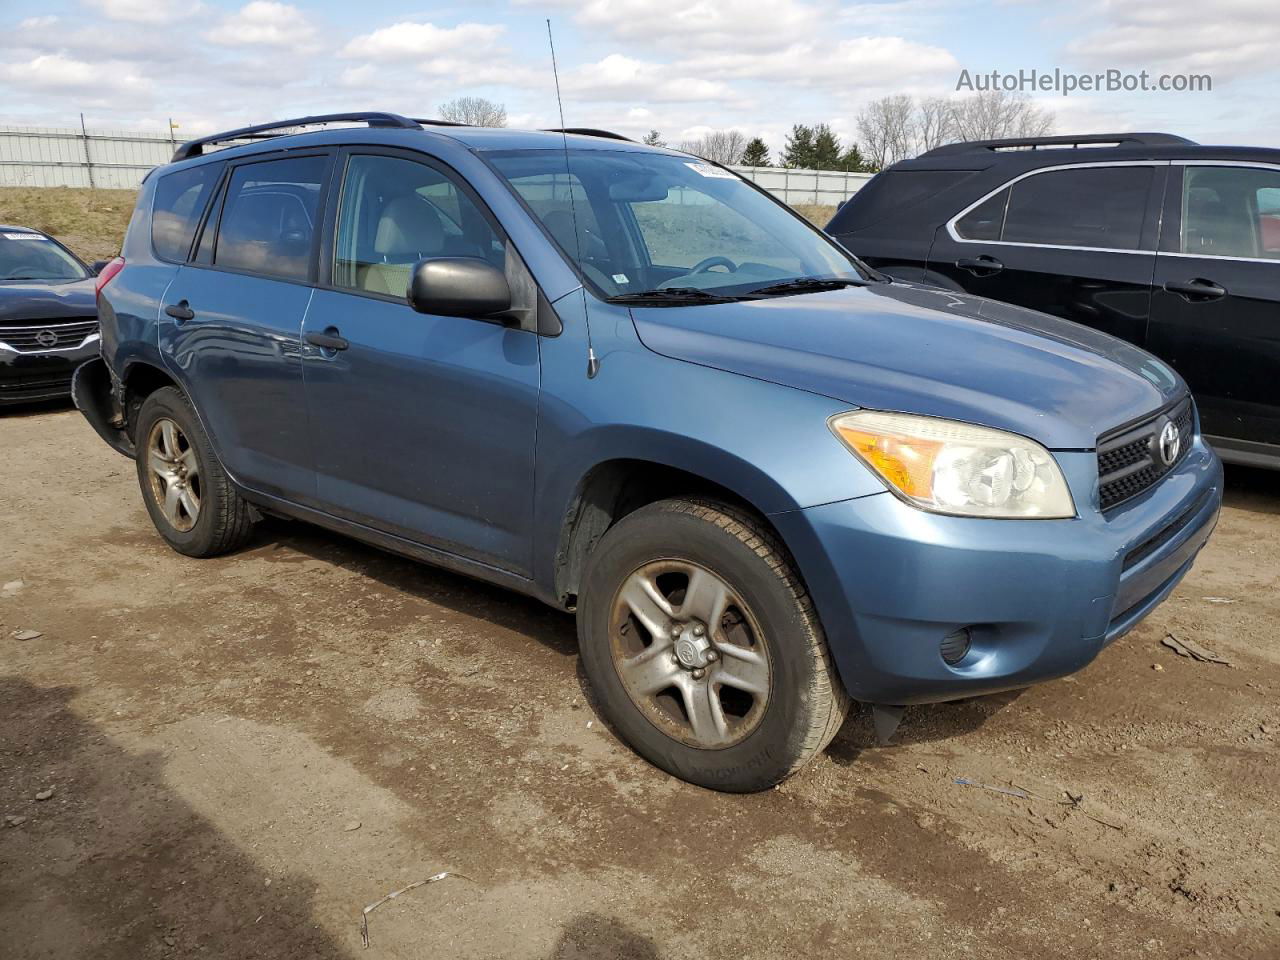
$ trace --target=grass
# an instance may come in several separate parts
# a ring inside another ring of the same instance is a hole
[[[117,254],[135,202],[136,191],[59,187],[40,188],[30,187],[0,187],[0,223],[33,228],[53,235],[88,263],[111,258]]]
[[[134,205],[135,191],[60,187],[46,188],[9,187],[0,189],[0,223],[34,228],[51,234],[64,243],[86,262],[109,259],[117,254]],[[824,227],[835,211],[835,207],[824,205],[796,205],[795,210],[819,227]]]

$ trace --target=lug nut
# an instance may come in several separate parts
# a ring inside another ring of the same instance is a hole
[[[670,633],[673,638],[677,638],[681,635],[682,631],[682,627],[677,624],[673,624],[670,629]]]
[[[719,656],[716,650],[712,649],[712,650],[707,651],[706,658],[709,662],[713,662],[718,660]]]
[[[700,680],[704,678],[705,674],[705,670],[701,668],[697,668],[692,671],[692,677],[696,680]]]
[[[704,635],[705,631],[704,627],[700,624],[694,626],[693,631],[694,636],[700,637]]]

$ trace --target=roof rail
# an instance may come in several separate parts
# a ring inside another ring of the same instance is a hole
[[[272,135],[279,136],[278,131],[295,127],[320,125],[337,122],[365,122],[371,127],[382,127],[412,129],[421,129],[421,122],[388,112],[362,112],[356,113],[318,115],[244,127],[185,142],[178,147],[172,158],[174,162],[202,155],[206,145],[243,139],[260,139]]]
[[[629,142],[634,142],[632,139],[615,132],[593,128],[552,128],[544,131],[547,132],[580,135],[612,139]]]
[[[1194,141],[1177,135],[1162,133],[1117,133],[1109,134],[1049,136],[1045,137],[996,139],[947,144],[925,152],[921,157],[931,157],[988,151],[993,152],[1019,150],[1035,150],[1045,148],[1063,148],[1135,145],[1160,146],[1183,145],[1195,145]]]

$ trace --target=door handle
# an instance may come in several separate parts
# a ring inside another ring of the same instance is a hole
[[[183,299],[177,303],[168,305],[164,308],[164,312],[170,317],[180,322],[185,322],[193,319],[195,315],[194,311],[191,309],[187,300]]]
[[[322,332],[308,332],[304,338],[307,343],[325,350],[340,351],[348,349],[350,345],[348,340],[340,336],[337,327],[328,327]]]
[[[1209,280],[1197,278],[1182,282],[1171,281],[1164,284],[1163,289],[1167,292],[1175,294],[1191,303],[1212,301],[1220,299],[1227,295],[1227,291],[1224,287]]]
[[[993,276],[1004,269],[1004,263],[986,254],[976,258],[962,258],[957,260],[955,264],[957,268],[965,270],[976,276]]]

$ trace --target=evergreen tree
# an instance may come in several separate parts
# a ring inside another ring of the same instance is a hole
[[[865,159],[856,143],[849,146],[840,159],[839,169],[851,172],[876,172]]]
[[[835,170],[842,169],[841,165],[842,153],[839,140],[828,124],[823,123],[813,127],[813,140],[811,157],[809,165],[812,169],[824,170]]]
[[[757,137],[748,142],[741,160],[742,165],[757,167],[766,167],[771,165],[768,147],[761,138]]]
[[[655,129],[651,129],[649,133],[644,137],[642,142],[647,145],[657,147],[666,147],[667,145],[665,141],[661,139],[659,131]]]
[[[792,168],[811,168],[814,149],[814,132],[812,128],[796,123],[787,139],[782,156],[782,166]]]

